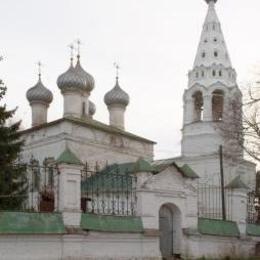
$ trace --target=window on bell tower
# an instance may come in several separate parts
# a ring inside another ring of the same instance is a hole
[[[212,116],[214,121],[222,121],[223,117],[224,103],[224,92],[221,90],[215,90],[212,94]]]
[[[194,109],[193,118],[194,123],[195,122],[198,121],[202,121],[203,119],[203,96],[201,91],[198,91],[193,94]]]

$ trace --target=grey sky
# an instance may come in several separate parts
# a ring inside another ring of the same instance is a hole
[[[129,93],[131,101],[126,114],[126,120],[127,130],[159,142],[156,148],[156,157],[167,157],[176,155],[180,153],[180,149],[182,117],[182,94],[187,85],[187,71],[192,68],[204,18],[206,14],[207,6],[204,0],[59,0],[0,0],[1,15],[0,20],[1,35],[0,50],[5,59],[0,66],[1,75],[8,87],[8,94],[5,100],[9,107],[20,106],[16,118],[22,118],[24,127],[30,127],[30,108],[25,97],[26,90],[35,84],[37,79],[37,61],[41,60],[44,65],[43,70],[43,83],[54,92],[54,100],[49,110],[49,122],[62,116],[62,97],[56,85],[56,78],[67,69],[69,64],[69,51],[67,45],[79,37],[83,43],[82,48],[82,66],[95,77],[96,86],[91,96],[97,107],[96,119],[104,122],[108,122],[108,115],[103,100],[104,93],[113,87],[115,74],[113,64],[116,60],[121,65],[120,78],[120,86]],[[216,7],[221,22],[233,65],[238,74],[238,82],[243,84],[251,79],[256,66],[260,64],[260,39],[259,32],[260,18],[259,14],[260,6],[260,0],[219,0]]]

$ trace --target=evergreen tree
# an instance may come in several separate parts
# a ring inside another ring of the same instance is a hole
[[[16,109],[12,110],[7,110],[6,105],[0,103],[0,210],[14,210],[19,209],[22,207],[27,195],[27,188],[25,175],[26,171],[25,166],[20,165],[16,164],[16,160],[17,160],[22,147],[23,143],[20,139],[20,135],[18,131],[20,126],[20,122],[10,123],[8,125],[8,120],[11,120],[15,113]],[[6,88],[2,80],[0,80],[0,102],[1,102],[6,92]]]

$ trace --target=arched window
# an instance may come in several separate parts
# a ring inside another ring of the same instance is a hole
[[[214,69],[212,72],[212,76],[215,77],[216,75],[216,71]]]
[[[205,75],[204,71],[202,71],[201,74],[202,77],[206,76]]]
[[[199,91],[198,91],[193,94],[194,107],[193,120],[194,121],[199,121],[203,120],[203,96],[201,92]]]
[[[204,58],[206,57],[206,53],[204,52],[202,52],[202,56],[201,54],[202,58]]]
[[[218,52],[216,51],[214,51],[214,57],[218,57]]]
[[[199,77],[199,73],[197,71],[195,75],[197,79]]]
[[[224,92],[221,90],[215,90],[212,94],[212,116],[214,121],[221,121],[223,118],[224,100]]]
[[[222,72],[223,71],[219,70],[219,76],[222,77]]]

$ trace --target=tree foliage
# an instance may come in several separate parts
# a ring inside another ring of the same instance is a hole
[[[6,93],[6,88],[2,80],[0,80],[0,210],[13,210],[21,208],[25,199],[26,199],[27,190],[25,174],[25,167],[17,164],[16,163],[24,141],[21,141],[19,132],[20,122],[17,122],[8,124],[8,120],[12,119],[17,109],[11,110],[7,110],[7,109],[5,104],[1,104],[2,100]]]
[[[218,125],[218,129],[219,129],[224,141],[226,148],[226,154],[232,157],[238,157],[237,155],[238,153],[242,154],[242,150],[253,159],[260,162],[260,116],[260,96],[259,85],[257,84],[254,86],[250,87],[246,93],[244,93],[244,97],[242,101],[242,95],[236,95],[228,98],[222,123]]]

